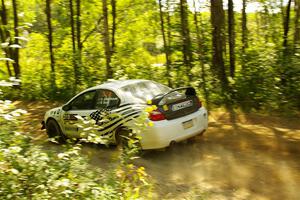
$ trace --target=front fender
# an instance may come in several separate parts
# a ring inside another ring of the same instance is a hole
[[[46,128],[46,124],[49,119],[52,118],[57,121],[58,124],[61,124],[61,116],[62,116],[64,111],[63,111],[61,107],[57,107],[47,111],[45,114],[43,121],[41,122],[42,126],[41,130]]]

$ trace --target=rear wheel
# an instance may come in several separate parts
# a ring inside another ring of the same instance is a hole
[[[47,123],[46,124],[46,131],[49,138],[54,138],[58,143],[62,143],[66,142],[66,137],[62,132],[57,122],[53,119],[49,119]]]

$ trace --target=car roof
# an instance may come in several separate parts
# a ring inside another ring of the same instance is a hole
[[[122,102],[123,100],[125,104],[128,99],[121,94],[123,93],[120,93],[120,88],[122,88],[129,85],[134,84],[145,82],[154,82],[154,81],[143,79],[131,79],[129,80],[110,80],[101,84],[87,89],[82,91],[69,100],[68,103],[72,101],[79,96],[84,93],[89,91],[101,89],[105,89],[110,90],[116,93],[121,99]]]
[[[93,87],[88,89],[88,90],[103,89],[117,90],[125,86],[142,82],[150,81],[149,80],[139,79],[132,79],[130,80],[112,80],[102,83],[104,84],[98,85]]]

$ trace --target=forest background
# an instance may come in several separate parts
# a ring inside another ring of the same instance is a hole
[[[215,0],[210,1],[200,0],[101,0],[45,0],[9,1],[1,0],[0,40],[2,52],[0,66],[0,79],[14,82],[14,90],[2,88],[2,96],[11,99],[45,99],[66,100],[81,90],[101,83],[109,79],[151,79],[175,87],[190,85],[195,86],[209,106],[236,105],[248,110],[254,109],[279,110],[298,110],[300,106],[300,53],[299,0],[253,0],[229,1]]]

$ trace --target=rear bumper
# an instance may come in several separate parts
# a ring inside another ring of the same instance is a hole
[[[148,127],[146,131],[141,134],[141,143],[142,149],[156,149],[163,148],[169,146],[172,141],[178,142],[185,140],[201,133],[207,129],[208,123],[208,118],[206,109],[203,107],[197,111],[193,113],[183,117],[176,119],[153,122],[154,126]],[[193,122],[193,126],[189,128],[185,129],[182,123],[190,120],[194,121]]]

